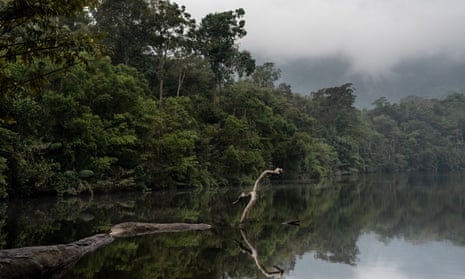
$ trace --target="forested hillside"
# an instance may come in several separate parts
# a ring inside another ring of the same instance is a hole
[[[188,14],[188,9],[171,1],[151,0],[73,0],[69,1],[7,0],[0,3],[0,196],[22,196],[42,192],[55,192],[59,194],[77,194],[83,192],[159,188],[175,185],[206,187],[249,183],[265,168],[283,167],[287,178],[314,178],[360,172],[418,170],[438,171],[464,169],[465,95],[456,93],[439,100],[410,97],[397,104],[390,104],[384,97],[375,101],[373,109],[360,111],[353,106],[356,96],[352,84],[337,85],[303,96],[292,92],[291,87],[285,83],[277,84],[281,74],[271,61],[258,66],[249,52],[238,48],[238,40],[246,35],[243,9],[210,14],[197,22]]]

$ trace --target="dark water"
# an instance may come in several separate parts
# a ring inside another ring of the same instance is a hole
[[[68,243],[87,236],[108,231],[111,225],[126,221],[210,223],[215,227],[209,231],[176,233],[119,239],[82,258],[64,277],[72,278],[268,278],[273,271],[283,270],[283,278],[400,278],[465,278],[465,175],[456,174],[439,176],[425,175],[370,176],[338,182],[329,182],[318,184],[273,183],[261,185],[259,199],[252,211],[248,225],[241,231],[238,224],[245,203],[231,205],[241,191],[251,190],[237,188],[202,191],[167,191],[148,194],[121,194],[58,200],[53,198],[11,202],[0,206],[0,248],[4,249],[17,247]],[[299,219],[299,226],[281,224]],[[254,259],[250,252],[257,252]]]

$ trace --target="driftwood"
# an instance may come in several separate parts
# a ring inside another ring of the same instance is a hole
[[[144,235],[149,234],[164,233],[173,232],[194,231],[199,230],[208,230],[213,226],[206,224],[194,224],[178,223],[160,224],[148,223],[126,222],[128,223],[123,223],[113,226],[109,235],[116,238],[119,237],[128,237]]]
[[[242,214],[240,221],[241,226],[245,224],[248,218],[250,211],[256,202],[257,198],[257,194],[258,188],[260,182],[266,174],[279,174],[283,171],[281,168],[277,168],[274,170],[266,170],[262,172],[262,173],[257,179],[254,184],[252,191],[248,193],[241,193],[241,194],[237,200],[232,203],[234,204],[238,203],[241,199],[246,197],[250,197],[250,199]]]
[[[0,250],[0,278],[60,278],[82,257],[88,253],[92,252],[112,242],[115,238],[136,236],[159,233],[176,232],[200,230],[208,230],[212,226],[205,224],[187,224],[183,223],[161,224],[129,222],[119,224],[112,227],[110,232],[92,236],[67,244],[61,244],[57,245],[28,247],[4,250]]]
[[[0,251],[0,278],[59,278],[84,255],[112,242],[113,238],[108,234],[100,234],[82,239],[68,244],[64,244],[49,246],[45,246],[27,247]]]
[[[254,184],[252,191],[248,193],[243,192],[233,204],[237,204],[241,199],[246,197],[250,197],[249,201],[242,214],[240,221],[240,231],[242,238],[246,245],[239,243],[242,252],[247,253],[254,261],[259,270],[267,277],[272,278],[283,278],[284,270],[274,265],[275,271],[270,271],[262,265],[258,257],[258,252],[256,248],[253,244],[248,237],[246,229],[246,223],[250,212],[252,208],[255,204],[257,200],[257,196],[258,188],[260,181],[268,174],[279,174],[283,171],[281,168],[277,168],[274,170],[267,170],[263,171],[261,175],[257,179]],[[299,223],[295,221],[292,221],[288,224],[292,224],[295,225]]]

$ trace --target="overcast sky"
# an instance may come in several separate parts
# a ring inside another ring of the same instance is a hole
[[[342,82],[348,79],[354,79],[362,83],[368,80],[371,85],[359,84],[361,88],[369,87],[393,78],[409,63],[419,64],[423,61],[434,61],[439,60],[456,68],[458,64],[465,64],[465,35],[462,30],[465,25],[465,0],[459,0],[238,0],[178,0],[177,3],[185,5],[188,11],[196,18],[200,18],[209,13],[244,8],[246,12],[246,29],[249,33],[240,43],[242,49],[249,50],[259,60],[274,62],[283,69],[283,75],[290,80],[297,79],[295,75],[290,76],[284,70],[299,72],[300,68],[293,67],[294,62],[306,61],[320,66],[302,65],[310,76],[321,75],[318,68],[329,74],[340,75],[336,77],[327,77],[329,82]],[[301,89],[304,84],[291,84]],[[422,66],[433,67],[434,63]],[[293,83],[303,83],[296,80]],[[319,81],[314,78],[314,83]]]
[[[342,278],[351,279],[411,279],[454,278],[462,278],[465,271],[463,260],[465,253],[463,247],[455,246],[448,242],[444,241],[431,241],[431,239],[423,240],[418,243],[412,243],[400,238],[387,239],[383,242],[380,241],[380,236],[374,233],[360,234],[357,244],[359,251],[356,264],[354,266],[343,264],[331,263],[315,258],[314,253],[309,252],[297,259],[295,267],[286,278],[291,279],[311,278],[312,279],[338,279]]]

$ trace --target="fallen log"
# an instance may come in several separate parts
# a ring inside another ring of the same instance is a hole
[[[207,230],[213,226],[206,224],[197,224],[175,223],[164,224],[148,223],[128,222],[116,225],[111,228],[110,236],[117,238],[118,237],[128,237],[159,233],[178,232],[188,231]]]
[[[39,246],[0,250],[0,279],[21,278],[60,278],[85,255],[96,250],[101,247],[110,243],[116,238],[137,236],[151,234],[203,230],[208,230],[212,226],[205,224],[196,224],[176,223],[162,224],[131,222],[116,225],[112,227],[110,232],[87,237],[71,243],[46,246]]]
[[[108,234],[99,234],[89,237],[67,244],[63,244],[47,246],[26,247],[6,250],[0,250],[0,278],[61,278],[65,272],[69,270],[84,255],[112,242],[113,238]]]

